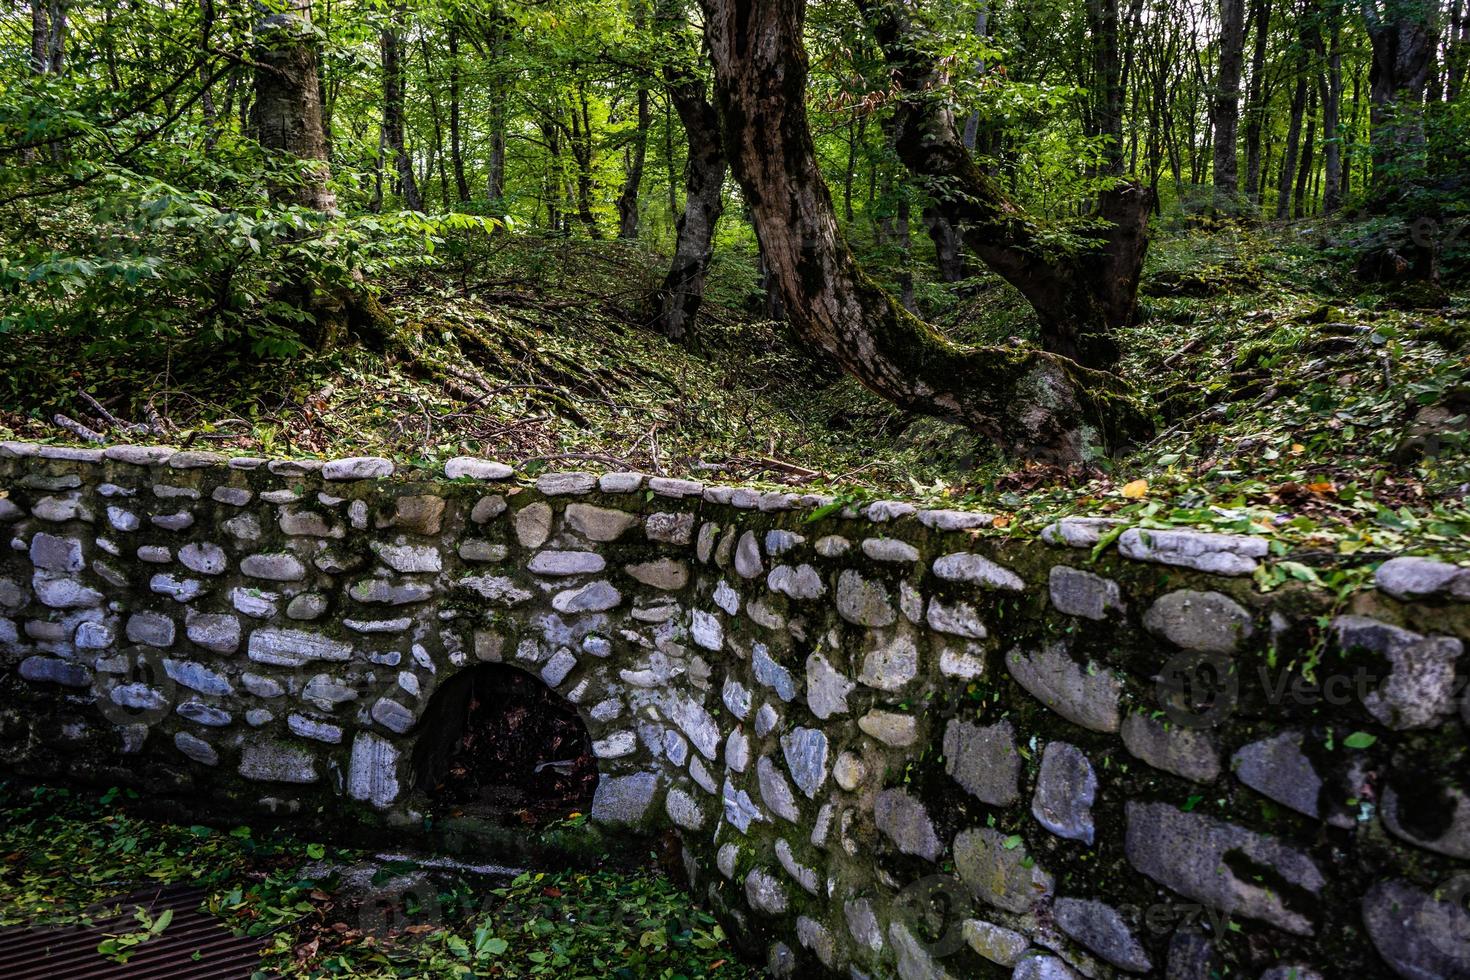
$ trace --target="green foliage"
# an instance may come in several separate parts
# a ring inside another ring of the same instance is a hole
[[[184,335],[207,347],[245,349],[259,355],[285,356],[300,351],[299,328],[311,315],[284,289],[289,283],[310,282],[317,290],[374,290],[384,276],[435,262],[435,248],[449,232],[488,231],[499,224],[492,219],[456,214],[429,216],[408,212],[331,216],[300,206],[267,204],[262,189],[246,174],[234,174],[237,186],[249,183],[257,193],[236,195],[234,204],[215,192],[180,187],[118,167],[105,167],[58,212],[35,211],[17,220],[35,231],[0,260],[0,292],[9,297],[0,319],[0,333],[34,332],[56,337],[80,336],[86,340],[83,357],[111,356],[128,344]]]
[[[315,879],[304,873],[308,863],[326,859],[333,869],[364,860],[367,855],[239,826],[228,831],[139,819],[117,805],[135,794],[114,789],[98,800],[61,790],[0,783],[0,803],[8,816],[0,831],[0,925],[86,923],[106,908],[98,904],[142,883],[199,883],[209,891],[204,908],[240,934],[263,937],[265,974],[304,978],[348,976],[370,980],[404,977],[462,980],[471,976],[601,978],[753,977],[757,974],[735,961],[720,926],[669,881],[652,870],[527,872],[497,887],[456,879],[421,897],[434,907],[414,906],[401,910],[416,925],[391,934],[364,934],[337,920],[332,904],[343,883],[335,870]],[[166,911],[154,917],[140,907],[131,913],[139,928],[109,936],[98,947],[99,955],[120,964],[168,929],[173,915]],[[412,860],[384,863],[372,881],[375,888],[422,869]]]

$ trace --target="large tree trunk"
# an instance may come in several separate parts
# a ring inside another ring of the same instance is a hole
[[[1251,17],[1254,22],[1254,35],[1248,95],[1245,139],[1247,151],[1247,167],[1246,190],[1252,202],[1260,204],[1262,138],[1266,109],[1265,68],[1268,45],[1271,0],[1254,0]]]
[[[1060,463],[1075,463],[1098,451],[1098,439],[1118,435],[1117,423],[1128,402],[1118,397],[1109,376],[1079,368],[1064,359],[1040,351],[961,347],[908,313],[861,271],[841,236],[831,198],[818,167],[804,104],[808,61],[801,39],[806,0],[701,0],[730,164],[752,209],[761,247],[781,290],[792,326],[814,345],[828,352],[863,384],[902,407],[967,424],[1012,453]],[[950,124],[954,145],[961,144]]]
[[[1437,24],[1438,0],[1387,0],[1381,12],[1374,7],[1374,0],[1363,0],[1363,11],[1372,47],[1370,78],[1370,119],[1375,194],[1383,196],[1421,175],[1425,150],[1423,99],[1438,38]]]
[[[1221,29],[1219,62],[1213,111],[1214,129],[1213,168],[1213,184],[1216,194],[1216,206],[1222,210],[1233,211],[1239,192],[1237,146],[1240,88],[1243,57],[1245,0],[1220,0]]]
[[[706,95],[704,82],[684,69],[669,69],[668,94],[675,107],[686,134],[687,148],[684,209],[677,222],[674,256],[659,294],[661,333],[673,340],[684,341],[693,333],[696,316],[703,299],[706,273],[712,257],[714,232],[723,207],[723,189],[727,167],[717,111]]]
[[[383,84],[383,130],[385,143],[393,155],[399,186],[399,192],[405,208],[420,212],[423,208],[423,202],[413,170],[412,161],[407,151],[404,122],[405,80],[402,52],[402,40],[395,23],[390,23],[380,32]],[[388,16],[396,21],[403,17],[401,9],[395,6],[389,9]]]
[[[254,32],[254,98],[252,104],[252,131],[264,149],[287,155],[306,162],[298,178],[273,184],[269,190],[272,201],[329,213],[336,212],[336,200],[329,184],[331,175],[322,120],[315,36],[310,20],[310,0],[295,0],[285,11],[268,15],[256,24]],[[387,315],[363,289],[326,288],[303,277],[285,287],[289,298],[313,315],[313,328],[303,333],[303,341],[321,350],[341,344],[350,331],[381,340],[388,328]]]
[[[895,148],[902,162],[921,180],[974,255],[1018,289],[1037,312],[1043,348],[1088,366],[1105,367],[1115,364],[1119,352],[1114,332],[1131,321],[1135,308],[1137,284],[1147,246],[1146,224],[1153,196],[1139,185],[1123,182],[1100,197],[1096,213],[1105,226],[1081,252],[1058,257],[1037,237],[1035,223],[972,159],[957,131],[950,106],[932,95],[941,81],[937,66],[924,49],[924,39],[899,5],[883,0],[858,0],[859,8],[880,46],[900,96],[895,105]],[[1113,91],[1103,99],[1102,115],[1110,116],[1114,105],[1121,107],[1121,95]],[[1106,164],[1110,171],[1121,163],[1121,144],[1114,140],[1117,160]],[[1098,123],[1108,132],[1116,130],[1111,117]],[[1117,75],[1104,65],[1109,78]]]

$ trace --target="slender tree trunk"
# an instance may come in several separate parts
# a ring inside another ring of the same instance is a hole
[[[973,151],[977,148],[980,123],[980,112],[978,108],[971,110],[966,119],[962,140],[966,149]],[[988,0],[978,0],[974,28],[974,35],[983,41],[988,38],[988,19],[989,15]],[[977,64],[977,75],[981,77],[985,75],[987,67],[983,59]]]
[[[561,230],[561,204],[563,197],[563,179],[561,159],[560,124],[555,118],[547,117],[538,123],[547,151],[546,168],[543,175],[543,188],[542,192],[547,214],[547,226],[554,233]]]
[[[1451,15],[1449,32],[1446,47],[1446,100],[1452,102],[1458,99],[1463,88],[1467,62],[1470,58],[1470,16],[1467,16],[1463,0],[1455,0]]]
[[[420,50],[423,60],[425,79],[425,90],[428,96],[433,139],[431,158],[426,165],[423,182],[427,184],[436,168],[440,186],[440,201],[447,210],[450,199],[444,142],[444,122],[439,102],[438,83],[434,73],[431,50],[427,34],[421,36]]]
[[[899,197],[895,217],[895,236],[899,245],[901,256],[898,277],[900,289],[900,304],[904,310],[910,314],[917,314],[917,305],[914,286],[913,265],[911,258],[912,247],[911,224],[911,202],[906,194]]]
[[[571,108],[571,127],[568,133],[568,148],[577,167],[575,184],[577,217],[592,239],[597,240],[602,237],[592,210],[592,200],[594,189],[594,140],[590,117],[590,107],[585,88],[579,85],[576,92],[576,99]]]
[[[649,92],[646,84],[640,83],[636,93],[636,127],[632,141],[624,150],[625,170],[625,180],[617,202],[619,217],[618,237],[627,240],[637,240],[639,228],[639,193],[646,160],[648,136],[651,118]]]
[[[1348,128],[1344,149],[1344,162],[1340,196],[1343,201],[1347,200],[1350,194],[1352,185],[1352,169],[1358,150],[1357,140],[1362,127],[1362,93],[1363,71],[1361,67],[1353,74],[1352,94]]]
[[[51,75],[61,75],[65,69],[66,57],[66,40],[68,21],[69,0],[48,0],[49,14],[49,28],[47,38],[47,69]],[[34,4],[41,0],[33,0]]]
[[[1239,193],[1237,146],[1240,88],[1243,58],[1245,0],[1220,0],[1221,29],[1219,62],[1213,111],[1213,184],[1216,194],[1216,207],[1231,212],[1235,211],[1235,201]]]
[[[458,46],[458,31],[451,26],[448,36],[449,70],[449,112],[450,152],[457,198],[461,203],[468,202],[471,197],[464,164],[461,131],[461,65]]]
[[[219,114],[214,97],[213,82],[207,65],[201,63],[198,72],[202,89],[199,102],[201,113],[201,125],[205,133],[204,145],[207,152],[216,146],[220,132]],[[215,17],[215,9],[213,0],[200,0],[201,25],[200,30],[200,55],[202,60],[208,56]]]
[[[1271,8],[1271,0],[1254,0],[1252,15],[1255,30],[1253,44],[1248,95],[1245,138],[1247,154],[1247,191],[1253,203],[1260,203],[1262,140],[1266,115],[1265,76]]]
[[[405,79],[402,55],[402,42],[397,23],[404,16],[401,7],[393,6],[388,11],[390,22],[381,31],[380,38],[383,84],[383,131],[386,144],[393,155],[400,193],[404,205],[408,210],[423,211],[423,203],[406,144],[404,119]]]
[[[506,190],[505,184],[506,136],[506,116],[503,108],[497,107],[491,111],[490,155],[487,173],[487,195],[493,207],[503,205]]]
[[[1090,366],[1111,366],[1119,356],[1114,331],[1130,323],[1136,303],[1136,289],[1147,245],[1146,222],[1153,203],[1148,192],[1135,183],[1122,183],[1101,195],[1095,212],[1104,227],[1082,251],[1057,258],[1036,236],[1035,225],[998,184],[979,170],[959,137],[949,106],[930,95],[937,86],[937,68],[924,51],[923,39],[901,6],[887,0],[859,0],[858,6],[876,38],[902,97],[895,103],[895,149],[909,170],[927,183],[926,189],[959,231],[971,253],[1021,291],[1037,312],[1043,348]],[[1110,82],[1105,106],[1121,105],[1121,95]],[[1121,142],[1110,137],[1110,143],[1121,166]],[[1105,118],[1100,129],[1117,135],[1115,124]],[[1094,0],[1111,6],[1116,11],[1116,0]]]
[[[850,111],[846,129],[847,152],[842,184],[843,217],[850,226],[854,222],[853,201],[853,192],[856,163],[858,136],[858,111],[854,109]]]
[[[1306,113],[1307,121],[1306,133],[1302,145],[1300,162],[1297,173],[1294,194],[1293,217],[1299,219],[1305,217],[1310,210],[1310,203],[1307,198],[1310,176],[1314,168],[1314,151],[1316,136],[1317,92],[1313,87],[1310,92]]]
[[[1295,66],[1295,88],[1291,103],[1289,121],[1281,168],[1279,174],[1277,200],[1275,216],[1279,221],[1290,216],[1291,193],[1299,154],[1301,134],[1307,99],[1307,64],[1306,49],[1304,45],[1299,48],[1299,54]]]
[[[1010,451],[1057,462],[1073,463],[1096,451],[1085,434],[1104,424],[1109,399],[1088,385],[1106,382],[1107,375],[1081,371],[1064,359],[1038,351],[960,348],[906,311],[862,272],[842,238],[830,195],[818,166],[805,108],[807,62],[802,40],[805,0],[701,0],[730,164],[750,204],[761,246],[781,287],[793,328],[815,346],[825,350],[865,385],[904,408],[941,416],[971,426]],[[964,149],[952,124],[947,128],[955,146]]]
[[[1342,200],[1343,150],[1343,134],[1340,119],[1343,84],[1342,71],[1342,12],[1339,0],[1327,0],[1328,28],[1325,79],[1319,91],[1323,109],[1324,165],[1322,208],[1324,216],[1331,216],[1340,208]]]

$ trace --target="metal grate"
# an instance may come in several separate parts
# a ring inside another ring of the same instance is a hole
[[[235,937],[218,919],[199,909],[206,892],[188,884],[150,887],[101,904],[106,908],[118,908],[122,914],[95,919],[93,925],[52,928],[24,926],[0,929],[0,978],[7,980],[224,980],[248,980],[260,967],[260,952],[265,942],[259,937]],[[133,913],[137,906],[145,907],[154,918],[167,909],[173,909],[173,920],[161,935],[139,946],[126,964],[118,964],[96,952],[98,944],[109,935],[137,929]]]

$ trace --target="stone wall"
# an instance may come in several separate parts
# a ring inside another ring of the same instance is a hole
[[[1294,584],[1261,595],[1250,575],[1269,556],[1263,538],[1113,527],[1101,519],[1066,519],[1031,541],[985,535],[986,515],[738,489],[630,474],[559,473],[524,482],[499,463],[456,459],[443,474],[395,472],[388,460],[270,461],[128,446],[99,451],[0,443],[0,523],[11,546],[0,554],[0,748],[7,771],[49,779],[84,777],[241,812],[261,809],[410,834],[425,824],[412,760],[436,686],[479,661],[519,665],[575,704],[592,737],[601,772],[591,819],[607,831],[677,832],[694,891],[775,974],[869,977],[1470,977],[1470,804],[1464,803],[1466,707],[1457,681],[1470,622],[1470,570],[1410,557],[1383,563],[1372,588],[1340,598]]]

